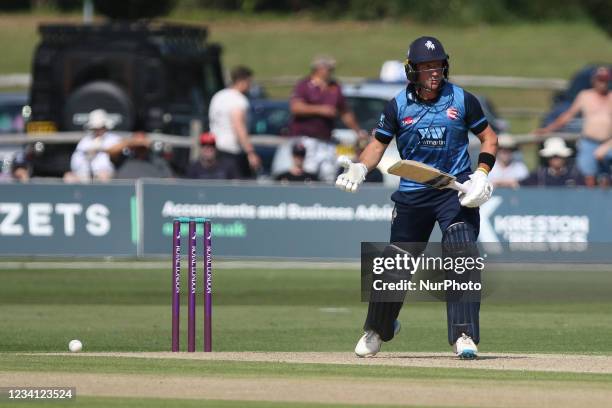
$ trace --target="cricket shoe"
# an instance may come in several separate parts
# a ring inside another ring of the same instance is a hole
[[[453,346],[453,350],[457,356],[461,359],[471,360],[472,359],[476,359],[478,351],[477,347],[471,338],[464,333],[462,333],[461,337],[459,337]]]
[[[359,340],[355,348],[355,354],[359,357],[372,357],[376,355],[381,349],[382,341],[379,334],[372,330],[367,330]],[[394,323],[394,336],[398,334],[401,329],[401,324],[397,319]]]

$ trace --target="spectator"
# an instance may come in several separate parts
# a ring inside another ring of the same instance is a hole
[[[602,173],[610,176],[610,171],[612,168],[612,162],[609,158],[612,154],[612,138],[598,146],[594,153],[594,157],[602,164]],[[600,180],[600,185],[606,186],[610,184],[610,177],[603,177]]]
[[[596,150],[612,137],[612,94],[607,87],[610,80],[610,70],[606,67],[598,67],[592,77],[592,89],[583,90],[577,96],[570,108],[546,127],[536,130],[536,134],[543,135],[560,129],[579,113],[582,113],[583,121],[581,138],[578,145],[577,160],[578,167],[585,179],[586,186],[596,186],[598,176],[606,175],[600,179],[600,184],[607,184],[607,173],[612,157],[612,151],[606,150],[606,154],[601,154],[602,150]]]
[[[71,158],[71,171],[65,174],[64,179],[69,182],[78,181],[84,182],[92,180],[107,181],[113,177],[115,170],[113,163],[111,161],[110,148],[121,142],[121,137],[108,131],[114,127],[114,123],[110,118],[105,110],[98,109],[90,112],[85,128],[88,132],[84,138],[79,142]]]
[[[26,183],[30,181],[31,168],[26,156],[23,152],[19,152],[14,155],[11,165],[11,175],[13,180],[23,183]]]
[[[133,132],[132,137],[117,144],[110,149],[111,156],[115,156],[121,151],[126,157],[118,169],[115,175],[115,179],[135,179],[148,177],[153,178],[172,178],[173,174],[167,162],[156,154],[151,151],[151,141],[143,131]]]
[[[304,161],[306,154],[306,149],[302,143],[299,142],[294,144],[292,148],[293,166],[286,172],[279,174],[276,178],[276,180],[286,182],[307,182],[318,181],[317,175],[304,171]]]
[[[186,178],[201,179],[237,179],[241,177],[235,166],[229,162],[217,159],[217,153],[215,137],[210,133],[203,133],[200,137],[200,144],[201,146],[199,159],[191,164],[187,170],[186,174]]]
[[[516,160],[515,153],[517,149],[513,136],[506,134],[502,134],[498,136],[498,144],[497,159],[495,165],[489,174],[489,179],[495,187],[504,187],[517,188],[520,182],[529,176],[529,172],[527,166],[520,160]]]
[[[26,157],[26,153],[21,151],[10,155],[5,156],[3,159],[0,159],[0,182],[10,182],[14,181],[24,183],[28,182],[30,179],[30,165]]]
[[[292,116],[289,127],[289,133],[293,136],[304,136],[313,140],[300,140],[312,153],[307,156],[304,164],[307,170],[314,173],[318,172],[320,178],[329,181],[333,181],[337,172],[335,146],[331,141],[332,132],[335,122],[338,117],[345,123],[347,127],[355,131],[359,137],[367,137],[366,133],[362,130],[357,122],[353,113],[349,108],[343,95],[340,86],[332,77],[336,64],[334,59],[328,56],[318,56],[312,61],[310,75],[296,84],[290,99],[290,109]]]
[[[567,147],[564,140],[558,137],[553,137],[546,140],[544,144],[544,148],[540,150],[540,156],[547,160],[547,166],[541,166],[526,179],[521,183],[522,185],[543,186],[574,186],[583,184],[582,177],[575,167],[567,164],[567,159],[572,153],[572,149]]]
[[[231,71],[231,86],[216,93],[211,100],[209,111],[210,129],[216,140],[216,145],[219,159],[230,163],[235,167],[242,178],[251,178],[261,166],[261,161],[252,144],[247,129],[247,114],[249,107],[249,102],[245,94],[250,90],[253,72],[247,67],[239,66]]]

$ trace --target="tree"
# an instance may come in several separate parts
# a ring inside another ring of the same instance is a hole
[[[153,1],[147,0],[126,0],[118,1],[94,0],[94,7],[96,11],[112,19],[132,20],[137,19],[146,19],[166,15],[176,6],[176,0],[157,0]]]
[[[610,36],[612,36],[612,5],[610,0],[584,0],[583,6],[586,11],[596,24],[602,29]]]

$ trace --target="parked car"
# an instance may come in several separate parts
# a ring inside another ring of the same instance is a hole
[[[590,64],[575,73],[570,81],[566,90],[560,91],[553,95],[550,111],[543,116],[541,125],[543,127],[548,125],[569,108],[580,91],[591,88],[591,78],[596,68],[603,65],[612,70],[612,64]],[[562,128],[558,132],[576,133],[580,133],[582,128],[582,117],[578,115]],[[612,90],[612,79],[607,86]]]

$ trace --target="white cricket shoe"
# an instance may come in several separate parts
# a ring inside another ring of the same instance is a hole
[[[355,348],[355,354],[359,357],[372,357],[376,355],[381,349],[382,341],[378,333],[372,330],[367,330],[362,336],[359,340]],[[401,325],[397,319],[394,323],[394,335],[396,335],[401,331]]]
[[[477,347],[471,338],[464,333],[462,333],[461,337],[459,337],[453,346],[453,350],[457,356],[461,359],[476,359],[478,351]]]

